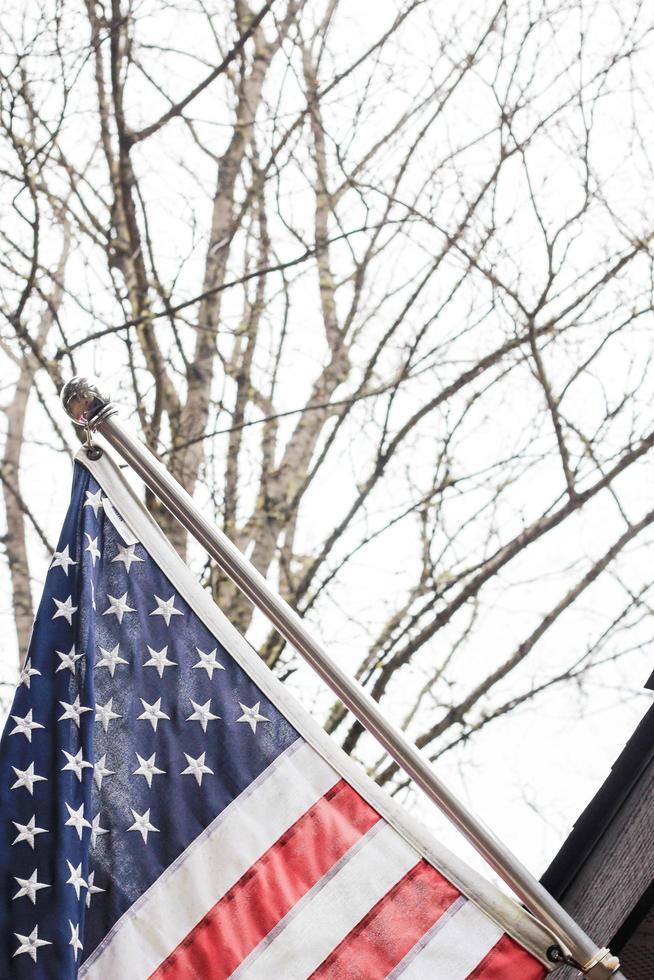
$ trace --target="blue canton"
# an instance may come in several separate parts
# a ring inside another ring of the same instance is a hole
[[[207,629],[140,544],[124,540],[100,486],[80,464],[75,464],[71,503],[47,577],[23,671],[0,746],[0,978],[75,978],[82,962],[102,942],[117,921],[220,812],[298,738],[298,734]]]

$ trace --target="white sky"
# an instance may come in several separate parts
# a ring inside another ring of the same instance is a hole
[[[582,690],[560,688],[492,725],[468,745],[445,756],[437,766],[440,774],[537,874],[545,868],[652,700],[642,689],[652,663],[650,647],[601,672]],[[473,665],[504,657],[566,588],[568,571],[582,568],[584,555],[599,553],[620,528],[611,504],[603,499],[531,551],[527,563],[513,565],[489,597],[468,657]],[[343,667],[352,668],[366,648],[372,624],[383,622],[389,599],[405,585],[404,574],[415,556],[415,541],[402,526],[353,561],[311,621]],[[156,169],[145,182],[150,199],[157,202],[152,231],[159,244],[162,269],[172,270],[192,238],[191,224],[199,215],[204,222],[214,177],[213,161],[173,142],[165,145]],[[391,96],[387,87],[376,112],[355,133],[361,145],[409,97],[417,97],[424,79],[435,66],[430,34],[421,28],[460,9],[468,31],[485,12],[485,5],[431,4],[402,37]],[[625,86],[598,122],[599,153],[607,194],[617,196],[626,223],[645,224],[638,156],[631,158],[626,134],[633,103]],[[302,531],[306,552],[315,547],[348,500],[366,451],[366,426],[375,422],[375,409],[363,406],[358,438],[343,446],[307,498]],[[68,460],[44,446],[43,419],[34,411],[30,419],[30,449],[20,480],[30,503],[55,541],[66,506],[71,474]],[[519,407],[528,398],[529,377],[518,374],[493,406],[493,419],[475,418],[461,442],[460,469],[479,469],[525,437]],[[572,614],[565,617],[525,667],[520,679],[537,679],[592,637],[615,596],[615,583],[608,578]],[[311,281],[299,287],[306,300],[283,371],[280,411],[300,405],[324,352]],[[630,360],[644,362],[651,342],[651,323],[615,363],[603,364],[601,379],[576,387],[565,407],[590,428],[606,394],[624,387]],[[360,0],[339,23],[333,38],[335,69],[378,32],[380,23],[396,9],[396,3]],[[544,152],[536,175],[551,188],[547,201],[553,217],[575,204],[575,191],[567,168],[566,141],[573,137],[562,129],[559,153]],[[560,477],[557,460],[522,481],[504,517],[507,531],[552,495]],[[81,350],[77,370],[100,374],[117,398],[129,384],[120,349],[108,341]],[[503,267],[521,263],[538,290],[539,245],[525,221],[515,220],[503,241]],[[93,256],[75,255],[70,272],[93,294],[96,316],[116,317]],[[583,234],[570,250],[569,279],[592,248],[600,254],[610,239],[604,213],[592,211]],[[619,14],[609,2],[587,8],[598,60],[609,50]],[[472,89],[449,124],[474,134],[490,111],[481,85]],[[3,643],[0,666],[7,681],[15,675],[16,654],[5,568],[0,609]],[[621,486],[632,515],[642,512],[650,496],[651,464]],[[229,116],[216,109],[216,93],[208,93],[196,110],[217,150]],[[411,249],[381,273],[399,278],[435,247],[436,236],[424,231]],[[407,801],[456,852],[469,855],[467,848],[432,808],[413,796]],[[440,431],[436,420],[412,444],[410,462],[417,481],[427,472],[428,450]],[[330,702],[305,668],[291,679],[303,700],[324,709]],[[517,172],[509,171],[500,204],[509,215],[524,205],[525,193]],[[300,227],[308,196],[297,177],[281,200]],[[630,581],[643,581],[651,573],[650,547],[632,550],[626,571]],[[180,44],[193,30],[192,22],[181,28],[174,9],[168,16],[149,23],[152,38],[178,30]],[[199,227],[197,254],[191,258],[180,283],[181,295],[196,282],[206,228]],[[389,714],[399,721],[415,689],[408,683],[384,702]],[[147,95],[131,106],[133,126],[156,117],[159,105]],[[417,684],[431,657],[440,655],[452,637],[446,630],[415,665],[414,679]],[[550,60],[565,59],[575,42],[573,33],[553,32]],[[441,365],[418,389],[410,389],[405,404],[426,397],[450,368]],[[48,564],[39,543],[31,541],[36,596]],[[87,329],[89,317],[71,305],[66,312],[71,337]],[[184,166],[195,172],[185,188],[187,208],[179,208],[178,183]],[[568,372],[564,351],[553,355],[552,369],[562,380]],[[85,115],[67,137],[84,145]],[[252,468],[256,470],[258,447],[256,432],[248,436]],[[212,40],[199,34],[193,41],[197,54],[205,44],[210,58]],[[482,151],[468,160],[469,176],[484,164]],[[469,678],[465,663],[452,683],[464,688]],[[286,258],[298,253],[294,241],[280,242]],[[424,154],[437,153],[443,133],[438,132]],[[235,302],[224,313],[228,323],[241,313]],[[191,83],[194,72],[180,61],[179,74]],[[399,497],[405,490],[399,477],[392,486]],[[144,21],[154,2],[139,7]],[[424,308],[438,303],[439,295],[428,296]],[[459,518],[455,501],[449,506],[453,521]],[[264,634],[255,622],[253,643]],[[219,462],[223,452],[219,436],[215,448]]]

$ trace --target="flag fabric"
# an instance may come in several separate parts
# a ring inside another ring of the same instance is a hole
[[[213,603],[155,525],[107,454],[93,464],[80,454],[75,467],[71,502],[47,577],[25,664],[0,745],[0,978],[98,978],[120,980],[234,977],[267,980],[403,978],[407,980],[536,980],[546,973],[544,952],[552,939],[519,907],[467,869],[397,808],[295,702]]]

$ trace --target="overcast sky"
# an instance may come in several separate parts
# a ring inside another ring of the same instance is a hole
[[[537,875],[546,867],[574,821],[608,773],[610,766],[653,699],[643,686],[653,666],[649,646],[595,673],[583,688],[561,686],[494,723],[468,743],[442,757],[436,771],[503,839]],[[576,568],[581,558],[614,537],[620,521],[610,500],[604,499],[540,548],[517,585],[510,571],[487,605],[470,653],[475,662],[493,662],[518,643],[535,619],[559,597],[565,578],[539,569]],[[351,670],[367,647],[370,625],[383,620],[387,597],[403,587],[405,571],[415,559],[415,542],[399,529],[351,563],[314,620],[314,628],[341,666]],[[29,448],[20,482],[30,506],[38,514],[51,541],[55,542],[66,509],[71,477],[71,461],[48,446],[41,413],[35,404],[30,415]],[[308,496],[302,533],[307,553],[318,544],[346,497],[343,473],[356,483],[366,436],[363,423],[360,439],[345,447]],[[515,445],[521,437],[524,390],[517,383],[507,397],[499,397],[492,418],[474,420],[458,461],[462,470],[480,469],[506,445]],[[611,603],[616,582],[609,579],[559,624],[529,664],[525,677],[535,681],[573,649],[582,649],[602,619],[604,603]],[[619,175],[624,214],[638,215],[641,197],[637,172],[627,181],[628,147],[619,134],[634,105],[626,85],[621,102],[619,92],[598,124],[600,148],[609,193],[613,193],[613,175]],[[175,257],[174,247],[188,231],[190,214],[176,209],[181,154],[172,143],[148,185],[160,202],[152,233],[169,242],[171,266]],[[306,285],[306,318],[283,367],[284,410],[300,405],[322,351],[310,310],[316,299]],[[573,394],[570,412],[590,428],[603,398],[611,394],[611,383],[622,384],[629,364],[646,362],[651,350],[651,324],[602,378],[603,385],[581,387]],[[360,0],[340,22],[331,42],[343,59],[376,35],[380,22],[398,8],[392,0]],[[413,85],[417,97],[424,71],[431,70],[429,36],[418,19],[403,37],[397,51],[410,52],[394,82],[398,107]],[[101,375],[108,392],[118,396],[129,383],[122,348],[100,342],[79,351],[78,370]],[[0,565],[1,680],[10,685],[15,680],[17,660],[7,570]],[[507,527],[518,513],[556,495],[560,473],[556,464],[516,490],[515,515],[507,514]],[[441,817],[415,793],[403,798],[446,843],[481,868],[481,862]],[[550,180],[549,215],[565,214],[573,199],[568,173],[543,157],[540,178]],[[596,3],[591,20],[597,58],[609,51],[616,13],[611,3]],[[317,713],[326,710],[331,698],[304,667],[288,682]],[[635,513],[651,499],[651,466],[621,487]],[[462,135],[480,130],[487,109],[480,97],[462,105],[456,120]],[[528,267],[532,241],[518,215],[503,244]],[[630,580],[651,578],[651,548],[639,547],[629,553]],[[34,575],[34,596],[38,598],[49,560],[35,538],[30,543]],[[389,277],[432,247],[427,235],[388,270]],[[206,208],[203,189],[194,172],[186,190],[190,210]],[[395,692],[387,711],[400,720],[416,688]],[[70,308],[68,321],[73,337],[88,329],[88,320],[79,308]],[[583,249],[603,248],[600,224],[584,229]],[[411,460],[416,480],[425,461],[424,442],[416,441]],[[146,121],[156,114],[157,107],[145,97],[133,110]],[[551,42],[563,59],[574,39],[564,32]],[[73,258],[72,276],[90,276],[85,254]],[[202,157],[190,161],[213,183],[213,161]],[[437,374],[405,398],[426,399]],[[505,191],[507,209],[513,208],[521,193],[517,183]],[[152,39],[171,33],[171,23],[152,24]],[[302,214],[303,192],[298,181],[293,214]],[[254,644],[264,636],[263,624],[255,622],[250,637]],[[208,119],[213,106],[209,95],[198,110]],[[70,140],[86,138],[84,116]],[[252,434],[251,455],[254,469],[260,447]],[[236,320],[241,311],[226,306],[225,321]],[[459,6],[450,2],[437,8],[443,17]],[[217,435],[214,449],[219,460],[226,444]],[[453,683],[466,685],[465,661]],[[396,112],[392,94],[379,112]],[[427,665],[417,663],[414,680],[418,684]],[[178,26],[180,45],[193,26]],[[448,634],[436,643],[435,654],[442,655]],[[436,13],[433,3],[424,13],[432,25]],[[367,743],[365,757],[374,760],[378,753]],[[192,259],[185,268],[185,277],[198,270]],[[53,414],[59,411],[53,394],[47,393]],[[207,129],[219,131],[220,123],[209,119]],[[568,366],[556,364],[563,380]],[[0,361],[10,379],[11,364]],[[379,422],[370,407],[369,424]]]

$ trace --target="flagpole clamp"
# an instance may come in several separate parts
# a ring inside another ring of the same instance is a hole
[[[619,959],[607,948],[601,948],[581,969],[582,975],[589,980],[603,980],[614,975],[620,966]]]

